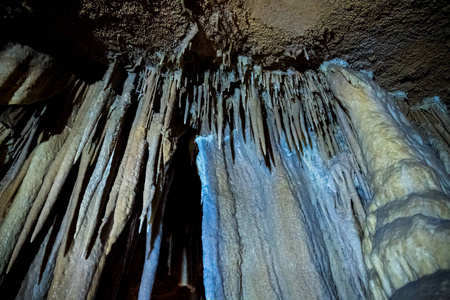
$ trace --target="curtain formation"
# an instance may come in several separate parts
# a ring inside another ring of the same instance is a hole
[[[137,252],[138,238],[145,236],[145,254],[140,267],[139,299],[150,299],[160,254],[166,198],[171,186],[171,165],[180,137],[190,129],[196,131],[197,138],[190,145],[191,156],[197,155],[197,166],[202,185],[203,220],[202,224],[203,276],[206,299],[340,298],[345,299],[388,298],[408,283],[450,267],[450,225],[449,181],[450,125],[447,111],[437,98],[427,99],[420,105],[410,106],[402,96],[383,91],[366,73],[351,70],[336,62],[323,64],[320,70],[300,71],[267,71],[244,56],[233,63],[225,52],[223,64],[217,69],[204,70],[198,66],[163,59],[159,66],[124,67],[113,61],[101,80],[92,83],[67,77],[67,86],[50,100],[28,105],[27,93],[44,100],[50,87],[39,85],[53,70],[46,66],[34,66],[30,57],[7,49],[0,55],[7,63],[0,82],[18,106],[4,106],[0,116],[1,172],[0,195],[0,285],[13,291],[17,299],[94,299],[109,272],[114,269],[114,284],[108,282],[109,295],[116,298]],[[179,268],[180,284],[193,288],[198,265],[196,256],[184,255]],[[187,244],[184,253],[192,252]]]

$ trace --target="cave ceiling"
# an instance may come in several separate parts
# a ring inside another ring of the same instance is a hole
[[[26,44],[55,56],[75,71],[87,72],[85,65],[94,63],[105,66],[114,57],[119,57],[132,66],[142,58],[147,62],[154,63],[161,59],[161,53],[173,53],[187,37],[195,31],[195,37],[191,41],[190,54],[195,61],[207,64],[220,64],[221,60],[216,54],[230,49],[232,56],[247,55],[267,69],[285,69],[291,67],[298,69],[317,68],[323,61],[338,58],[347,60],[351,67],[373,71],[376,80],[385,88],[392,91],[399,90],[407,92],[411,100],[416,101],[426,97],[438,95],[448,104],[450,99],[449,77],[450,35],[450,6],[447,1],[416,1],[412,0],[392,1],[385,0],[369,1],[325,0],[315,1],[275,0],[126,0],[97,1],[85,0],[48,1],[36,0],[9,1],[0,3],[0,40],[2,44],[15,41]]]
[[[449,294],[450,246],[450,121],[446,104],[450,104],[450,5],[447,1],[251,0],[0,0],[0,296],[11,299],[179,299],[178,291],[190,299],[388,299],[411,298],[432,299]]]

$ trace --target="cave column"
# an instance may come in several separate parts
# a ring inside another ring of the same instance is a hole
[[[364,251],[364,259],[369,272],[369,287],[375,299],[388,298],[397,290],[408,283],[439,270],[450,268],[450,225],[449,176],[430,149],[393,103],[391,95],[383,90],[366,75],[332,64],[324,64],[321,68],[325,74],[332,91],[349,115],[363,154],[363,158],[373,195],[368,210],[368,215],[365,222],[363,247]]]

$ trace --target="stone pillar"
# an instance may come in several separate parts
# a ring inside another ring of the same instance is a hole
[[[390,94],[384,91],[365,74],[347,69],[333,64],[324,64],[321,68],[325,74],[332,91],[349,116],[363,155],[373,196],[368,209],[368,214],[365,222],[363,248],[365,262],[369,272],[369,287],[375,300],[389,298],[394,292],[410,282],[440,270],[450,268],[450,179],[442,164],[396,107]]]

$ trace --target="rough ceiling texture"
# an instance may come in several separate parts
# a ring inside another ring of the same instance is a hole
[[[6,299],[371,299],[437,298],[449,295],[450,244],[450,116],[443,102],[449,104],[450,5],[443,1],[255,0],[2,0],[0,8],[0,293]]]
[[[248,54],[266,67],[274,69],[292,67],[301,69],[318,66],[322,61],[338,57],[349,61],[352,67],[372,70],[377,81],[386,89],[406,91],[412,100],[438,95],[448,103],[450,95],[448,84],[450,69],[448,58],[450,54],[450,6],[447,1],[417,1],[413,0],[391,1],[384,0],[370,1],[324,0],[319,1],[269,0],[201,0],[160,0],[96,1],[80,0],[58,1],[25,0],[21,1],[4,1],[0,6],[0,13],[3,17],[0,28],[3,43],[16,40],[30,44],[65,59],[80,62],[85,59],[103,64],[114,55],[120,55],[126,60],[136,62],[142,56],[150,61],[157,62],[159,53],[169,53],[174,50],[197,24],[199,30],[192,42],[192,53],[213,63],[218,50],[231,50],[232,54]]]

